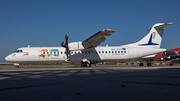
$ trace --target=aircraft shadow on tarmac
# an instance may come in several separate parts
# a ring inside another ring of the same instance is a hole
[[[0,72],[0,99],[14,100],[18,99],[19,100],[48,100],[46,101],[53,100],[63,100],[63,98],[67,100],[89,100],[87,101],[96,100],[106,100],[110,99],[115,100],[133,100],[134,99],[143,100],[150,96],[148,95],[150,94],[155,96],[149,99],[149,101],[155,99],[161,100],[165,99],[165,100],[169,99],[174,100],[180,99],[180,98],[175,96],[175,95],[179,94],[180,87],[180,68],[172,68],[150,69],[112,69],[82,69],[48,70],[26,71],[12,71]],[[168,96],[164,96],[164,93],[162,94],[163,91],[168,91],[165,93],[170,95]],[[143,95],[142,97],[137,97],[138,94]],[[119,94],[123,96],[124,97],[119,97]],[[82,95],[78,97],[76,94]]]

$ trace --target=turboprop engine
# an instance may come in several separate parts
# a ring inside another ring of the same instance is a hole
[[[70,60],[69,57],[69,55],[70,51],[79,50],[85,49],[82,44],[82,42],[73,42],[68,44],[68,40],[69,36],[68,37],[66,32],[65,39],[65,45],[63,40],[61,43],[61,46],[67,49],[66,50],[65,52],[68,60]]]
[[[70,51],[75,50],[81,50],[85,49],[83,45],[82,46],[82,42],[71,42],[73,43],[69,43],[68,46]]]

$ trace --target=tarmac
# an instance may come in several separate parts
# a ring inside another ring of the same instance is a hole
[[[13,66],[0,65],[0,101],[180,101],[180,66],[154,66],[150,67],[144,66],[145,67],[133,66],[106,65],[101,66],[83,67],[76,67],[72,65],[62,66],[64,65],[32,65],[20,66],[18,69]]]

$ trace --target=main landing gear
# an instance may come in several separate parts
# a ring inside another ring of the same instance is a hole
[[[152,66],[151,63],[150,64],[148,61],[147,66]]]
[[[148,61],[147,66],[151,66],[153,65],[149,62]],[[140,62],[139,65],[140,66],[144,66],[144,64]]]
[[[170,63],[170,66],[173,66],[173,63]]]
[[[144,66],[144,64],[143,63],[139,63],[139,66]]]
[[[91,63],[89,62],[82,62],[81,65],[81,67],[91,67]]]

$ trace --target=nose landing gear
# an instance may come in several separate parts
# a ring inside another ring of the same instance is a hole
[[[17,68],[19,67],[19,64],[17,63],[12,64]]]

